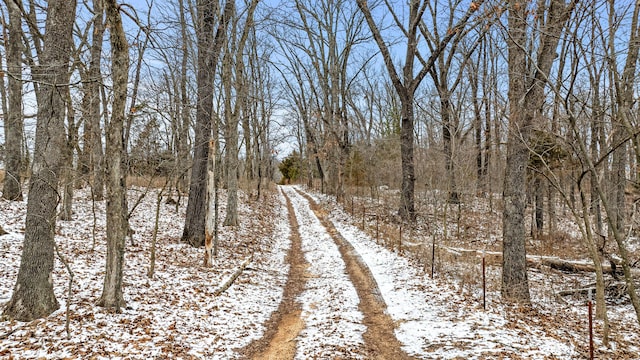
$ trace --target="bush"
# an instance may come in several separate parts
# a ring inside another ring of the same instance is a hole
[[[280,184],[286,184],[297,181],[300,176],[302,172],[302,160],[299,153],[295,151],[281,161],[278,167],[283,176]]]

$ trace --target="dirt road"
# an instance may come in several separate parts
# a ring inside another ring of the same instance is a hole
[[[283,188],[289,214],[289,220],[292,230],[291,240],[292,246],[288,254],[290,269],[282,303],[269,322],[265,336],[248,347],[245,353],[250,358],[259,359],[328,358],[353,359],[409,359],[394,334],[394,323],[386,311],[386,306],[370,270],[350,243],[338,233],[326,216],[313,200],[305,194],[290,188]]]

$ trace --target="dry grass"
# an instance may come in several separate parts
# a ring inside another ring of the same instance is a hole
[[[0,170],[0,183],[4,181],[5,174],[5,170]]]
[[[144,176],[128,175],[127,178],[127,186],[147,187],[156,188],[162,188],[167,180],[167,177],[154,177]]]

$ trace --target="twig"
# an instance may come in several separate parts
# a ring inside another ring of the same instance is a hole
[[[62,255],[59,250],[57,243],[54,243],[54,247],[57,255],[62,263],[63,263],[68,272],[70,276],[68,287],[67,300],[66,305],[65,324],[65,328],[67,335],[67,339],[70,339],[70,306],[72,291],[72,286],[74,274],[65,258]]]

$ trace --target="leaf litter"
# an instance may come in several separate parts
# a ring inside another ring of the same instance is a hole
[[[285,256],[289,247],[290,228],[284,198],[280,193],[256,202],[241,193],[239,210],[241,225],[235,228],[221,227],[219,255],[213,268],[202,267],[203,251],[180,243],[185,204],[176,212],[174,205],[162,204],[158,239],[156,275],[152,280],[147,277],[156,194],[153,189],[142,201],[132,216],[133,242],[127,240],[124,292],[127,307],[118,315],[94,305],[101,292],[104,271],[104,202],[96,202],[97,247],[92,251],[93,216],[90,195],[85,189],[76,194],[74,221],[59,221],[55,239],[75,274],[71,312],[71,336],[68,340],[64,331],[67,272],[56,258],[54,288],[61,307],[49,317],[27,324],[0,318],[0,335],[16,330],[0,341],[0,357],[27,359],[135,359],[158,358],[197,359],[230,359],[242,357],[240,350],[263,335],[267,321],[280,303],[288,272]],[[578,317],[583,308],[571,307],[562,314],[551,311],[549,306],[539,306],[527,311],[501,304],[492,293],[490,308],[484,311],[475,298],[461,292],[445,280],[429,278],[419,263],[376,244],[373,238],[353,225],[358,222],[323,196],[311,194],[317,201],[329,205],[328,215],[338,232],[349,241],[373,274],[396,327],[395,334],[407,353],[417,358],[468,359],[564,359],[583,358],[585,354],[585,334]],[[286,187],[294,205],[307,261],[307,285],[300,298],[305,327],[297,337],[297,358],[366,358],[361,351],[364,330],[357,293],[350,282],[336,246],[305,200]],[[22,247],[26,202],[0,201],[0,222],[10,234],[0,237],[0,306],[8,301],[15,285]],[[638,340],[634,325],[626,332],[623,326],[614,325],[619,334],[610,349],[597,348],[603,353],[630,358],[639,357],[629,345],[618,354],[616,344]],[[252,253],[253,262],[228,290],[216,297],[211,294]],[[613,310],[611,317],[633,323],[629,312]],[[143,189],[129,191],[132,203]],[[224,193],[221,200],[224,215]]]

